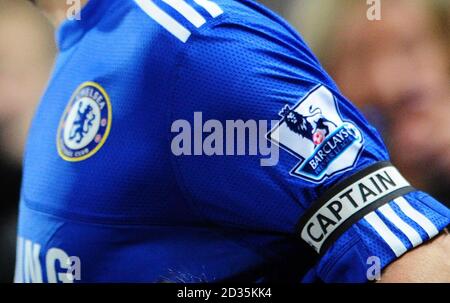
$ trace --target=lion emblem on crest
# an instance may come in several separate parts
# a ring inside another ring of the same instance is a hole
[[[95,120],[96,116],[93,112],[93,108],[91,105],[87,105],[84,110],[82,110],[83,102],[79,102],[77,113],[77,119],[73,123],[71,129],[71,134],[69,138],[71,140],[76,140],[77,143],[80,143],[93,125],[93,121]]]

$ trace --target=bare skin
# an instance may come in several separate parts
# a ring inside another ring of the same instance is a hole
[[[408,282],[450,282],[450,260],[448,257],[450,253],[450,236],[446,233],[444,233],[430,241],[407,253],[387,267],[383,274],[380,282],[388,283],[399,282],[397,283]],[[43,11],[52,24],[56,29],[65,19],[68,6],[64,1],[58,0],[37,0],[36,3]],[[82,7],[90,0],[81,0]]]
[[[1,39],[0,48],[0,143],[3,159],[20,168],[25,143],[29,127],[36,105],[49,78],[56,50],[51,26],[26,1],[8,0],[0,0],[0,35]]]
[[[404,255],[389,266],[385,270],[380,281],[382,283],[393,283],[397,282],[408,283],[450,283],[450,261],[449,257],[450,249],[450,236],[448,233],[444,233],[439,236]]]
[[[35,0],[36,5],[41,9],[54,27],[58,28],[61,23],[66,19],[68,7],[74,4],[66,4],[66,1],[56,0]],[[80,0],[81,6],[82,8],[90,0]]]

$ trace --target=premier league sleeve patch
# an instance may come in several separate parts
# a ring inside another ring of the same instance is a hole
[[[105,142],[110,132],[112,119],[112,110],[109,97],[105,90],[98,84],[93,82],[86,82],[79,86],[72,96],[60,122],[57,137],[57,146],[59,155],[66,161],[75,162],[86,160],[98,152]]]
[[[320,182],[329,177],[352,168],[355,164],[363,147],[363,135],[353,123],[343,120],[340,114],[337,102],[331,92],[325,86],[316,86],[309,94],[293,107],[286,105],[279,114],[283,118],[267,135],[268,139],[301,160],[291,171],[291,175],[313,182]]]

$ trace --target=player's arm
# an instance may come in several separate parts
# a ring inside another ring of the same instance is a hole
[[[446,231],[436,238],[409,252],[395,261],[385,269],[379,282],[383,283],[402,282],[406,283],[411,282],[441,282],[450,283],[450,259],[448,258],[450,251],[450,237]]]
[[[431,242],[450,222],[450,210],[430,196],[414,188],[389,161],[389,155],[379,134],[341,93],[333,81],[322,68],[302,40],[284,27],[263,17],[255,17],[241,22],[234,16],[228,20],[224,18],[212,27],[192,36],[188,46],[182,54],[169,104],[172,119],[192,120],[194,112],[202,112],[203,121],[210,119],[224,123],[231,120],[276,121],[274,125],[263,133],[273,145],[279,145],[279,161],[273,166],[261,166],[261,156],[174,156],[174,166],[180,175],[180,182],[192,198],[194,206],[205,219],[222,226],[277,234],[308,243],[315,256],[315,264],[303,281],[309,282],[319,279],[325,282],[364,282],[368,280],[369,260],[378,259],[379,271],[385,270],[385,279],[400,282],[400,271],[405,279],[420,273],[426,279],[433,277],[444,281],[443,273],[434,273],[434,268],[415,261],[414,268],[405,268],[403,260],[428,256],[430,249],[437,257],[446,252],[440,241]],[[299,258],[305,257],[305,251],[299,251]]]

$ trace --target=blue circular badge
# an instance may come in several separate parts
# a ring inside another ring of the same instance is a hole
[[[79,86],[71,98],[61,120],[58,131],[57,140],[58,153],[65,161],[76,162],[86,160],[98,152],[105,142],[110,132],[112,119],[112,111],[109,97],[105,90],[98,84],[93,82],[86,82]]]

